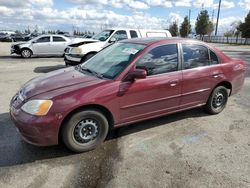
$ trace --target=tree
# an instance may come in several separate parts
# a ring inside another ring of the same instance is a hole
[[[209,16],[207,10],[202,10],[199,14],[196,21],[195,29],[197,34],[203,37],[206,34],[208,34],[209,22]]]
[[[191,26],[188,20],[188,19],[187,15],[184,19],[184,20],[181,25],[180,29],[180,33],[181,37],[187,37],[190,32],[191,34]]]
[[[209,21],[208,24],[207,29],[207,33],[210,37],[211,35],[214,30],[214,25],[212,21]]]
[[[172,36],[178,36],[178,26],[176,22],[174,22],[170,25],[169,29],[169,33],[170,32]]]
[[[242,36],[242,37],[246,38],[250,38],[250,11],[245,18],[245,22],[241,23],[239,27],[240,32],[241,30]]]

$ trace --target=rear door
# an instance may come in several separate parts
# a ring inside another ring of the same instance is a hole
[[[67,45],[67,40],[64,38],[60,36],[53,36],[52,39],[52,53],[55,54],[64,54],[64,51]]]
[[[182,68],[183,70],[182,92],[181,103],[181,108],[188,108],[193,106],[205,104],[212,90],[218,82],[221,76],[219,76],[222,72],[218,63],[219,63],[217,58],[213,57],[213,61],[211,61],[210,54],[216,55],[214,53],[210,53],[210,51],[207,47],[200,44],[182,44],[183,60]]]

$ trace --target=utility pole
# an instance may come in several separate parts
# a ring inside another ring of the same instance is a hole
[[[189,9],[189,23],[190,25],[191,13],[191,9]]]
[[[190,24],[191,14],[191,9],[189,9],[189,14],[188,21],[189,19],[188,24],[187,32],[187,36],[188,38],[189,30],[192,29],[188,27],[192,25]]]
[[[221,4],[221,0],[219,0],[219,4],[217,16],[216,28],[215,32],[215,36],[217,36],[218,25],[220,12]]]

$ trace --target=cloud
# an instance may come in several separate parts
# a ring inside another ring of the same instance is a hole
[[[53,5],[53,0],[28,0],[24,1],[20,0],[1,0],[0,2],[0,6],[5,6],[11,8],[18,8],[29,7],[36,6],[41,7],[39,6],[48,7],[52,7]]]
[[[197,8],[201,8],[203,6],[205,8],[209,8],[213,6],[214,4],[213,0],[194,0],[192,4],[193,4],[193,6]]]
[[[175,2],[175,6],[181,6],[186,7],[190,7],[191,5],[192,0],[180,0]]]
[[[4,6],[0,6],[0,17],[1,15],[4,16],[12,16],[14,13],[15,12],[11,9]]]
[[[182,22],[184,18],[179,14],[178,13],[170,12],[168,20],[171,22],[169,23],[177,22],[177,24],[180,24]]]
[[[223,9],[227,9],[234,8],[235,7],[235,3],[231,1],[229,1],[223,0],[221,3],[221,8]],[[218,8],[219,4],[217,3],[218,4],[214,4],[213,6],[216,10]]]
[[[250,0],[240,0],[240,2],[238,4],[239,6],[246,9],[246,10],[250,10]]]
[[[150,6],[157,6],[168,7],[172,7],[172,2],[167,0],[146,0],[145,2]]]

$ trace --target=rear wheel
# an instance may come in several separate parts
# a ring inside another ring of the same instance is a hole
[[[108,132],[109,126],[107,119],[102,113],[97,110],[92,109],[88,109],[88,110],[81,111],[76,113],[72,115],[64,125],[62,131],[62,139],[65,144],[67,148],[75,152],[82,152],[91,150],[95,148],[99,145],[104,141],[106,137]]]
[[[227,88],[226,88],[223,86],[219,86],[215,88],[209,98],[205,107],[207,112],[210,114],[217,114],[221,112],[225,107],[227,103],[228,97],[228,93]]]
[[[28,49],[22,49],[21,52],[21,56],[24,58],[30,58],[32,55],[32,51]]]

